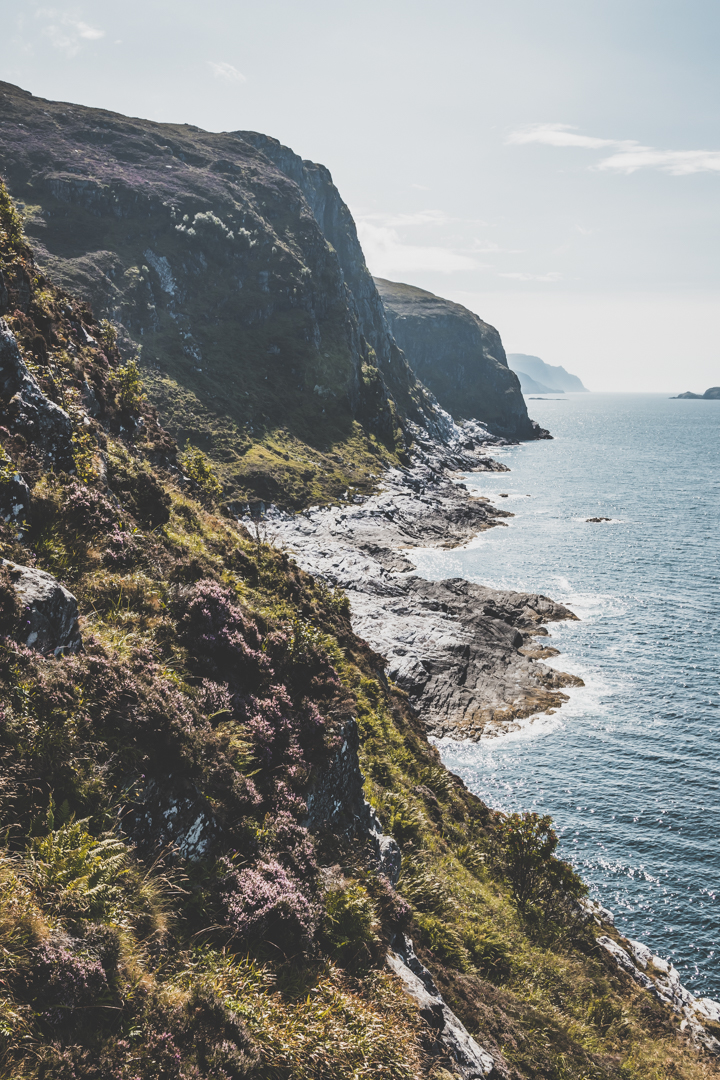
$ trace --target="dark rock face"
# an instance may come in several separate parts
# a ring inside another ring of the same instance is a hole
[[[35,97],[7,83],[0,83],[0,167],[13,197],[36,206],[25,226],[41,265],[62,285],[90,302],[96,315],[110,318],[121,327],[120,343],[128,356],[142,343],[147,386],[173,436],[203,440],[203,447],[231,464],[259,431],[284,429],[306,442],[338,443],[349,436],[355,418],[391,447],[403,448],[405,416],[425,426],[449,422],[406,364],[387,331],[381,305],[354,235],[354,226],[326,171],[316,165],[313,183],[302,173],[302,188],[241,133],[212,134],[186,125],[159,124]],[[328,244],[323,227],[341,248]]]
[[[6,521],[13,521],[20,522],[27,517],[30,505],[30,490],[25,480],[19,473],[15,473],[10,479],[0,485],[0,516]]]
[[[68,469],[72,467],[72,423],[67,413],[45,396],[21,357],[16,340],[4,319],[0,319],[0,404],[2,408],[4,425],[12,432],[20,434],[39,451],[47,464],[59,469]]]
[[[335,757],[320,776],[307,800],[308,814],[305,826],[312,832],[329,825],[333,830],[356,836],[366,841],[373,852],[380,871],[395,885],[399,877],[401,866],[400,850],[396,841],[384,833],[378,816],[366,799],[363,788],[364,778],[361,772],[358,759],[359,737],[357,722],[351,719],[344,728],[342,745]]]
[[[376,278],[375,282],[384,305],[393,335],[419,378],[426,384],[444,408],[457,418],[481,420],[492,432],[511,438],[527,439],[544,437],[544,431],[529,418],[517,375],[509,369],[500,337],[497,331],[464,307],[412,286]]]
[[[78,624],[78,605],[75,597],[51,575],[43,571],[2,560],[2,564],[9,572],[12,583],[23,607],[23,619],[25,626],[22,637],[24,644],[46,655],[51,653],[57,656],[69,652],[76,652],[81,646],[82,642]]]
[[[384,306],[376,285],[367,267],[351,213],[334,184],[329,170],[324,166],[302,158],[273,138],[255,132],[241,131],[236,134],[262,151],[287,176],[295,182],[302,191],[323,234],[335,250],[345,281],[351,292],[360,331],[373,352],[383,376],[394,398],[404,413],[430,430],[437,426],[439,435],[444,435],[443,416],[438,416],[431,398],[418,380],[392,333]]]

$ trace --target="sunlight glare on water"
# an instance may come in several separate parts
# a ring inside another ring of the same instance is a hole
[[[561,650],[553,665],[581,676],[586,683],[555,716],[543,716],[506,737],[474,743],[440,742],[443,759],[487,803],[505,810],[536,809],[553,814],[563,852],[590,885],[591,895],[615,912],[621,930],[673,960],[693,993],[720,997],[720,908],[715,894],[720,887],[720,638],[718,622],[720,571],[720,402],[675,400],[656,394],[567,394],[560,400],[529,401],[531,415],[552,432],[555,440],[524,444],[494,453],[512,472],[472,474],[464,481],[472,493],[485,495],[515,515],[508,524],[481,534],[465,550],[413,552],[418,571],[432,580],[458,575],[485,585],[542,593],[568,605],[582,621],[551,625],[552,644]],[[610,523],[587,523],[589,517],[611,517]]]

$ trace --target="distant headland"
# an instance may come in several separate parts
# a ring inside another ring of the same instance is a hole
[[[689,391],[675,396],[673,399],[677,399],[720,400],[720,386],[709,387],[703,394],[697,394]]]
[[[508,353],[507,357],[508,365],[519,377],[523,393],[588,392],[578,377],[567,372],[564,367],[551,365],[534,355]]]

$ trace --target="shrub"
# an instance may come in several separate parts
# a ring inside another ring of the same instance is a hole
[[[325,912],[321,938],[326,949],[341,965],[353,969],[370,963],[376,956],[381,945],[377,932],[379,925],[375,904],[364,887],[358,883],[342,881],[331,886],[325,894]]]
[[[0,447],[0,485],[9,484],[13,479],[18,471],[14,463],[1,444]]]
[[[209,495],[215,497],[219,496],[223,490],[212,463],[200,448],[193,446],[188,439],[183,453],[180,457],[180,462],[185,474],[193,480]]]
[[[35,951],[32,960],[31,992],[35,1000],[35,1007],[40,1007],[50,1021],[59,1024],[63,1022],[69,1010],[89,1007],[100,1004],[100,999],[109,991],[106,973],[98,958],[77,951],[81,943],[63,934],[62,939],[43,942]]]
[[[109,456],[108,467],[109,486],[141,524],[152,529],[169,521],[171,500],[167,493],[146,464],[131,460],[128,456],[117,450]]]
[[[127,569],[133,566],[137,560],[140,548],[129,531],[123,530],[116,522],[106,539],[106,546],[102,554],[104,565],[111,569]]]
[[[526,911],[530,905],[544,909],[546,916],[566,897],[583,895],[587,889],[568,864],[555,857],[558,840],[549,815],[541,816],[535,812],[526,811],[521,814],[515,813],[506,818],[500,828],[501,855],[513,894],[521,910]]]
[[[122,412],[129,413],[137,412],[145,397],[138,361],[134,358],[110,374],[109,381],[116,394],[118,405]]]
[[[0,564],[0,635],[12,637],[20,631],[23,609],[17,593],[14,587],[10,571],[6,566]]]
[[[68,523],[78,532],[92,534],[107,530],[111,524],[117,521],[118,515],[116,510],[108,500],[99,492],[82,484],[72,483],[68,489],[63,508],[64,516]]]
[[[298,880],[273,858],[258,862],[257,867],[229,872],[225,882],[226,895],[225,899],[226,921],[239,937],[249,942],[265,939],[283,951],[293,954],[308,947],[316,931],[319,915],[317,907],[304,893]]]
[[[236,682],[238,675],[256,678],[270,669],[269,661],[260,650],[262,641],[256,624],[245,616],[235,602],[232,594],[211,580],[201,580],[195,586],[180,622],[180,632],[197,665],[205,673],[226,677]]]
[[[109,350],[113,350],[116,345],[118,336],[116,327],[107,319],[100,320],[100,334],[103,345]]]

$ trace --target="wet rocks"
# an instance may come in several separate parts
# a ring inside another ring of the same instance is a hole
[[[41,570],[2,560],[1,565],[7,569],[14,589],[20,601],[23,611],[22,621],[23,629],[20,638],[25,645],[45,655],[52,654],[56,656],[76,651],[81,647],[82,641],[78,623],[78,605],[75,597],[51,575]]]

